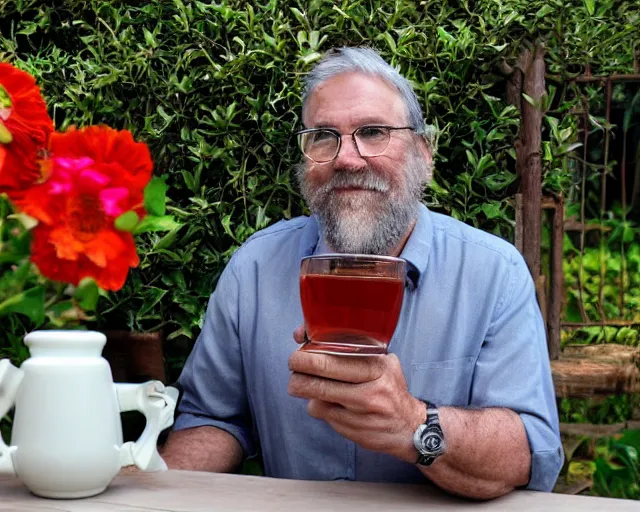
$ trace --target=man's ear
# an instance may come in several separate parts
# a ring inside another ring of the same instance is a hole
[[[428,176],[425,176],[425,183],[428,184],[432,181],[433,167],[433,155],[431,143],[428,139],[426,134],[419,134],[418,137],[418,142],[417,147],[420,154],[425,160],[427,162]]]
[[[426,160],[432,165],[432,152],[431,145],[424,134],[420,134],[419,146],[421,153]]]

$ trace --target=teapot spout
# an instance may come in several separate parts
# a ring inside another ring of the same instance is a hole
[[[6,358],[0,361],[0,419],[2,419],[13,406],[15,402],[16,396],[24,375],[22,370],[17,368]],[[0,435],[0,474],[10,475],[15,476],[15,471],[11,455],[11,448],[6,446]]]

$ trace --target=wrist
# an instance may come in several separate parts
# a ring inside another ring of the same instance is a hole
[[[446,453],[447,446],[440,421],[440,412],[437,406],[429,402],[425,402],[427,414],[425,422],[419,426],[414,435],[414,445],[419,454],[416,463],[422,467],[426,467],[430,466],[438,459]]]
[[[410,405],[407,409],[407,413],[405,419],[406,428],[402,437],[402,449],[398,456],[401,460],[415,465],[418,456],[418,452],[415,447],[413,440],[414,434],[418,427],[426,421],[426,408],[425,403],[411,396],[411,400]]]

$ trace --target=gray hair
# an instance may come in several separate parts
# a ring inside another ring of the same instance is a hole
[[[370,48],[343,47],[329,51],[306,77],[303,98],[303,117],[308,99],[316,87],[333,77],[346,72],[359,72],[379,77],[398,90],[406,106],[409,124],[418,134],[425,135],[425,124],[421,108],[417,97],[409,81],[390,65],[374,50]]]

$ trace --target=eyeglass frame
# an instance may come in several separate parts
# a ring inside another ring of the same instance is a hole
[[[382,128],[389,129],[391,135],[391,131],[402,130],[411,130],[416,132],[415,128],[411,126],[398,127],[387,125],[371,124],[373,125],[363,125],[357,128],[352,133],[341,134],[337,129],[328,127],[308,128],[296,131],[294,135],[296,138],[298,146],[304,155],[315,163],[322,164],[331,162],[337,158],[340,152],[342,145],[342,140],[343,136],[350,135],[353,143],[357,151],[361,158],[373,158],[382,155],[388,147],[391,138],[390,136],[384,149],[376,155],[363,156],[360,151],[355,135],[359,130],[367,128]],[[319,132],[321,131],[327,131],[335,135],[338,139],[338,143],[335,155],[329,160],[319,162],[306,154],[302,148],[300,141],[300,135],[308,133]]]

